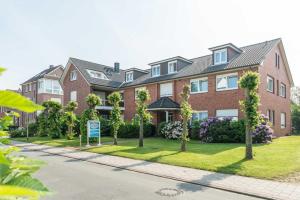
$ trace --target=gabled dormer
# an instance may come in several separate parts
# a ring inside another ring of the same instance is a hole
[[[213,54],[212,55],[213,65],[217,65],[224,64],[228,63],[229,61],[239,54],[240,54],[243,52],[242,50],[231,43],[227,43],[229,44],[226,44],[210,48],[208,49],[211,50]]]
[[[141,76],[146,74],[150,72],[146,70],[142,70],[137,68],[129,68],[131,69],[127,69],[125,72],[125,82],[131,82],[135,80]]]
[[[180,56],[176,56],[178,57],[175,57],[159,61],[151,63],[148,64],[151,66],[151,77],[155,77],[164,75],[177,73],[179,71],[186,66],[191,64],[193,62]]]

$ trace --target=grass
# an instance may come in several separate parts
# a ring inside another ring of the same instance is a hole
[[[179,152],[180,145],[180,141],[169,140],[158,138],[149,138],[145,139],[143,148],[137,148],[138,140],[136,139],[123,140],[118,146],[110,145],[104,145],[100,147],[93,147],[87,151],[98,153],[119,156],[136,159],[162,163],[193,168],[239,175],[268,179],[275,179],[284,177],[295,172],[300,172],[300,136],[281,137],[268,144],[260,144],[254,145],[254,160],[244,160],[244,153],[245,149],[243,144],[202,144],[197,141],[190,141],[188,144],[188,152]],[[42,140],[34,140],[37,138],[32,138],[32,142],[39,144],[45,144],[55,146],[52,144],[58,144],[62,146],[74,145],[78,144],[78,140],[72,141],[60,141],[63,139],[50,141]],[[111,137],[106,140],[112,141]]]
[[[36,144],[49,145],[49,146],[62,147],[79,147],[80,145],[79,137],[78,139],[77,137],[72,140],[67,140],[66,138],[54,139],[53,139],[49,137],[29,137],[29,142]],[[105,143],[114,141],[113,140],[112,137],[101,137],[101,143]],[[24,142],[28,142],[27,141],[26,137],[21,137],[19,138],[13,138],[13,140]],[[81,145],[85,145],[86,144],[85,142]],[[91,144],[93,144],[92,142]],[[98,140],[97,141],[98,143]]]

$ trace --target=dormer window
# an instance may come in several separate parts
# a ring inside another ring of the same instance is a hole
[[[154,65],[156,66],[152,66],[152,77],[160,76],[160,65]]]
[[[91,78],[95,78],[100,79],[108,80],[107,76],[102,72],[91,70],[87,70],[87,71],[89,74]]]
[[[133,81],[133,72],[126,72],[126,82],[130,82]]]
[[[175,73],[177,72],[177,61],[170,61],[172,62],[168,62],[168,74]]]
[[[223,49],[215,51],[214,52],[214,65],[222,64],[227,62],[227,49]]]
[[[74,70],[75,71],[71,71],[70,76],[70,81],[75,81],[77,78],[77,72]]]

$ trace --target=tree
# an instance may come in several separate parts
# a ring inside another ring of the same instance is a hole
[[[67,138],[69,140],[73,139],[74,136],[73,129],[75,127],[77,118],[74,112],[77,108],[78,107],[78,103],[74,101],[70,101],[65,108],[64,117],[64,121],[68,127]]]
[[[101,98],[94,94],[90,94],[86,97],[86,101],[88,105],[88,109],[87,109],[83,112],[81,117],[80,120],[80,130],[81,134],[85,139],[87,136],[87,124],[88,120],[99,120],[97,113],[97,111],[95,108],[96,106],[101,105]]]
[[[117,145],[117,137],[118,131],[122,122],[121,117],[121,112],[120,107],[119,105],[122,98],[119,92],[113,92],[108,96],[108,100],[111,105],[112,103],[113,108],[111,112],[111,116],[110,123],[111,123],[114,140],[114,145]]]
[[[293,102],[291,107],[292,109],[292,117],[291,115],[292,120],[293,132],[297,134],[299,134],[300,132],[300,106],[294,103]]]
[[[189,97],[189,93],[190,89],[188,85],[185,85],[181,94],[182,99],[181,104],[181,116],[183,120],[183,132],[181,136],[181,151],[186,151],[186,145],[189,139],[188,136],[188,120],[191,118],[192,114],[192,110],[191,106],[188,102]]]
[[[242,77],[240,78],[239,83],[240,87],[244,89],[245,91],[245,100],[244,100],[240,102],[242,106],[244,114],[245,114],[246,142],[246,150],[245,155],[246,159],[251,159],[253,158],[252,145],[252,133],[255,128],[259,123],[260,119],[260,115],[258,111],[258,108],[260,100],[258,95],[257,92],[258,86],[260,82],[259,75],[257,72],[249,71],[245,73],[244,73]]]
[[[147,106],[146,102],[150,100],[150,96],[148,90],[144,89],[138,91],[136,104],[137,106],[136,110],[140,120],[140,124],[139,139],[139,147],[143,147],[144,127],[144,123],[145,121],[149,121],[151,119],[151,115],[147,110]]]

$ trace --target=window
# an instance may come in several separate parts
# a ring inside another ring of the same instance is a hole
[[[281,121],[281,127],[282,129],[286,128],[286,113],[281,113],[281,119],[280,117]]]
[[[160,65],[154,65],[156,66],[152,66],[152,77],[159,76],[160,76]]]
[[[48,79],[45,79],[45,92],[48,93],[52,93],[52,80]]]
[[[280,57],[278,53],[275,53],[275,65],[279,70],[280,66]]]
[[[51,101],[58,102],[60,105],[61,103],[61,98],[51,98]]]
[[[174,120],[174,116],[172,112],[169,112],[168,115],[168,122],[172,122]]]
[[[215,51],[214,54],[214,65],[222,64],[227,62],[227,49],[223,49],[221,50]]]
[[[285,98],[286,96],[286,85],[282,83],[280,85],[280,96]]]
[[[267,91],[274,93],[274,79],[272,77],[268,76],[267,77]]]
[[[216,116],[221,119],[223,119],[225,117],[232,117],[232,120],[238,120],[238,109],[226,109],[222,110],[216,110]]]
[[[91,70],[87,70],[88,74],[89,72],[90,77],[100,79],[108,80],[107,76],[102,72]]]
[[[77,91],[71,91],[70,94],[70,101],[77,101]]]
[[[208,118],[208,111],[193,111],[192,116],[192,121],[199,120],[203,120]]]
[[[133,72],[126,72],[126,82],[130,82],[133,81]]]
[[[70,76],[70,81],[78,80],[77,79],[77,72],[74,70],[75,71],[71,71]]]
[[[23,88],[24,88],[24,92],[28,92],[28,90],[27,85],[24,85]]]
[[[30,82],[28,85],[28,91],[30,92],[32,89],[32,84]]]
[[[138,93],[140,90],[145,90],[147,88],[145,87],[138,87],[140,88],[135,88],[135,99],[137,99]]]
[[[271,125],[275,125],[275,113],[274,109],[273,111],[269,109],[267,111],[267,115],[269,119],[269,121],[273,124]]]
[[[177,61],[170,61],[172,62],[168,62],[168,74],[175,73],[177,72]]]
[[[61,92],[61,87],[58,81],[52,80],[52,93],[55,94],[60,94]]]
[[[233,73],[235,74],[218,75],[216,78],[216,83],[217,87],[216,89],[217,91],[228,90],[237,89],[238,87],[238,77],[237,73]]]
[[[193,79],[190,81],[191,87],[191,93],[200,93],[207,92],[208,90],[208,81],[207,77],[205,78],[197,79]]]
[[[173,94],[173,87],[172,83],[163,83],[165,84],[160,84],[160,97],[168,96],[172,96]]]

